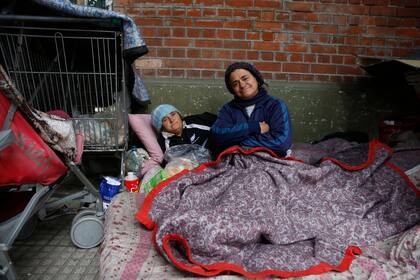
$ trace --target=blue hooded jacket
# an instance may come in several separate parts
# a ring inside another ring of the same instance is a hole
[[[249,100],[243,100],[235,96],[233,100],[225,104],[220,111],[217,119],[211,129],[213,144],[221,150],[236,145],[255,147],[265,147],[270,149],[280,156],[285,156],[292,143],[292,130],[288,110],[286,104],[280,100],[267,94],[264,88],[261,88],[256,96]],[[259,123],[265,121],[270,127],[269,132],[262,134],[260,131],[260,127]],[[245,108],[252,105],[256,105],[249,118]]]

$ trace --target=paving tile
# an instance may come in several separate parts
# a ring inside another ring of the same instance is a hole
[[[29,279],[34,280],[63,279],[78,279],[99,280],[99,247],[88,249],[82,249],[78,248],[72,243],[70,235],[70,229],[73,216],[68,215],[63,217],[52,220],[39,222],[33,235],[27,239],[16,241],[10,251],[10,255],[18,275],[18,280],[25,280]]]

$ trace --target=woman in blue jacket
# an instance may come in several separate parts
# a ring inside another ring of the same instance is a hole
[[[292,138],[291,122],[286,104],[281,100],[267,94],[264,84],[264,80],[260,72],[251,64],[244,62],[237,62],[230,65],[225,72],[225,81],[227,89],[234,95],[234,99],[225,104],[220,111],[217,119],[211,129],[213,144],[220,150],[236,145],[252,147],[265,147],[271,149],[278,155],[282,157],[290,153]]]

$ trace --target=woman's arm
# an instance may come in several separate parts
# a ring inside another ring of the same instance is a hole
[[[292,135],[291,123],[287,107],[283,101],[277,100],[269,109],[270,111],[270,118],[266,121],[269,126],[269,131],[266,133],[256,134],[249,137],[241,142],[241,145],[249,146],[253,147],[257,146],[261,146],[269,148],[274,150],[284,156],[291,145]]]
[[[247,121],[244,117],[242,121],[237,121],[238,117],[235,117],[235,114],[244,114],[238,110],[237,111],[231,110],[233,109],[226,105],[222,107],[219,113],[216,121],[213,125],[211,129],[212,137],[213,144],[218,148],[223,149],[235,145],[239,145],[243,141],[252,135],[260,133],[260,126],[258,121],[252,121],[254,120]]]

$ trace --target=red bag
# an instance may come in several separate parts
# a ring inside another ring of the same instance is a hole
[[[35,183],[39,183],[45,185],[50,185],[56,181],[68,171],[65,165],[55,153],[40,137],[25,119],[20,112],[16,111],[9,128],[12,130],[14,137],[14,142],[0,151],[0,186],[8,186]],[[10,101],[4,95],[3,91],[0,90],[0,127],[2,127],[10,106]]]

